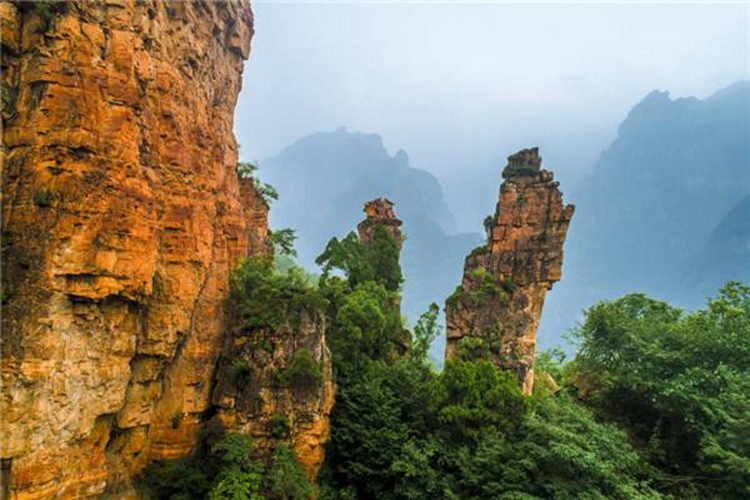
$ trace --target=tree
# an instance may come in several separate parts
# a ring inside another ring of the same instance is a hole
[[[750,288],[731,282],[702,310],[689,314],[639,294],[632,294],[616,301],[599,303],[587,312],[586,322],[574,333],[580,342],[580,351],[574,362],[573,380],[580,393],[600,414],[621,424],[643,445],[643,451],[649,462],[659,469],[661,487],[678,495],[697,498],[718,497],[727,499],[746,498],[750,493],[750,440],[748,436],[750,403]]]

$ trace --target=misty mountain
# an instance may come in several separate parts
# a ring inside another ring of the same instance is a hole
[[[546,341],[554,340],[575,321],[581,310],[598,300],[616,297],[628,292],[641,291],[684,306],[701,304],[707,296],[714,294],[719,283],[696,274],[693,279],[715,288],[686,287],[689,271],[699,262],[710,275],[709,254],[718,259],[719,249],[732,245],[735,229],[739,229],[743,204],[733,210],[750,191],[750,83],[742,80],[702,100],[694,98],[671,99],[668,92],[653,91],[634,107],[620,126],[617,138],[602,154],[593,171],[571,195],[577,208],[569,233],[563,278],[549,298],[542,335]],[[746,253],[736,256],[750,268]]]
[[[732,280],[750,283],[750,194],[727,213],[713,232],[705,248],[692,259],[687,267],[683,293],[701,299],[688,305],[695,307],[701,306],[703,297],[712,295],[721,286],[728,281]]]
[[[403,311],[413,322],[432,300],[440,305],[460,281],[464,256],[482,241],[482,236],[477,233],[453,234],[457,225],[443,198],[442,187],[431,173],[411,166],[407,153],[401,150],[390,156],[379,135],[349,132],[343,127],[331,132],[322,132],[303,137],[274,156],[260,162],[259,178],[275,186],[281,195],[271,209],[271,227],[291,227],[297,230],[299,262],[312,269],[315,257],[320,254],[331,237],[347,235],[363,218],[363,203],[382,195],[394,202],[396,214],[404,223],[402,228],[407,237],[402,254],[402,264],[407,282],[404,290]]]

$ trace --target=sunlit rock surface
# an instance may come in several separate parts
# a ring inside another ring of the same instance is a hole
[[[239,257],[265,249],[267,207],[247,180],[242,188],[235,171],[237,147],[233,134],[233,114],[252,35],[252,14],[246,1],[182,2],[106,0],[17,5],[1,2],[2,50],[2,227],[3,235],[2,386],[0,444],[5,494],[14,499],[124,497],[132,495],[131,478],[151,460],[183,456],[193,449],[202,415],[209,404],[210,381],[221,344],[228,276]]]

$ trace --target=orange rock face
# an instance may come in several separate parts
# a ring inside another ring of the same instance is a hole
[[[324,446],[330,435],[330,415],[334,402],[336,388],[333,379],[331,355],[325,340],[325,320],[321,313],[313,311],[300,312],[298,325],[285,324],[275,331],[265,329],[246,331],[240,327],[234,328],[226,346],[218,369],[213,399],[216,415],[213,420],[223,429],[253,436],[255,449],[260,457],[269,457],[279,444],[293,448],[309,479],[314,480],[324,460]],[[280,375],[294,364],[295,357],[307,353],[320,368],[321,379],[313,385],[302,376],[282,383]]]
[[[527,394],[532,392],[536,336],[546,293],[561,276],[564,240],[575,208],[571,205],[564,206],[557,182],[553,180],[552,172],[540,169],[541,159],[534,147],[512,155],[503,173],[505,180],[502,185],[495,215],[484,222],[488,233],[488,242],[466,258],[462,284],[446,302],[447,338],[446,359],[457,357],[480,357],[493,360],[499,366],[513,371]]]
[[[211,374],[220,349],[228,275],[239,257],[265,249],[267,208],[247,180],[243,187],[235,172],[237,149],[233,134],[233,114],[252,34],[252,12],[245,1],[183,2],[110,0],[53,3],[50,9],[0,2],[2,37],[2,234],[3,238],[2,383],[0,443],[5,494],[15,499],[118,497],[130,495],[131,477],[151,460],[183,456],[193,448],[201,416],[210,403]]]

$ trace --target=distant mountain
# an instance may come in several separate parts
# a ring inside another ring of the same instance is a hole
[[[717,289],[730,280],[742,281],[750,285],[750,194],[728,212],[715,229],[704,249],[693,258],[685,270],[685,278],[683,293],[693,299],[690,305],[695,307],[703,305],[706,297],[714,296]]]
[[[277,187],[281,199],[271,207],[271,227],[292,227],[298,231],[298,247],[301,263],[312,269],[315,257],[320,254],[331,236],[342,236],[355,229],[358,222],[363,219],[363,203],[382,195],[394,202],[397,216],[404,221],[403,229],[407,237],[402,256],[402,262],[407,280],[403,305],[404,312],[412,321],[425,309],[431,300],[441,304],[461,279],[464,256],[482,241],[479,233],[452,234],[457,226],[443,198],[443,191],[438,181],[431,173],[411,166],[408,155],[402,149],[391,157],[378,135],[349,132],[343,127],[331,132],[316,133],[300,139],[273,157],[260,162],[259,178]]]
[[[640,291],[687,306],[694,305],[706,295],[705,291],[685,286],[687,269],[704,253],[723,218],[750,192],[750,82],[742,81],[724,89],[703,100],[693,98],[671,99],[668,92],[653,91],[633,108],[619,128],[618,137],[599,159],[593,172],[571,195],[577,209],[569,233],[562,281],[550,296],[542,325],[544,339],[553,340],[573,324],[582,309],[601,299],[614,297],[633,291]]]

